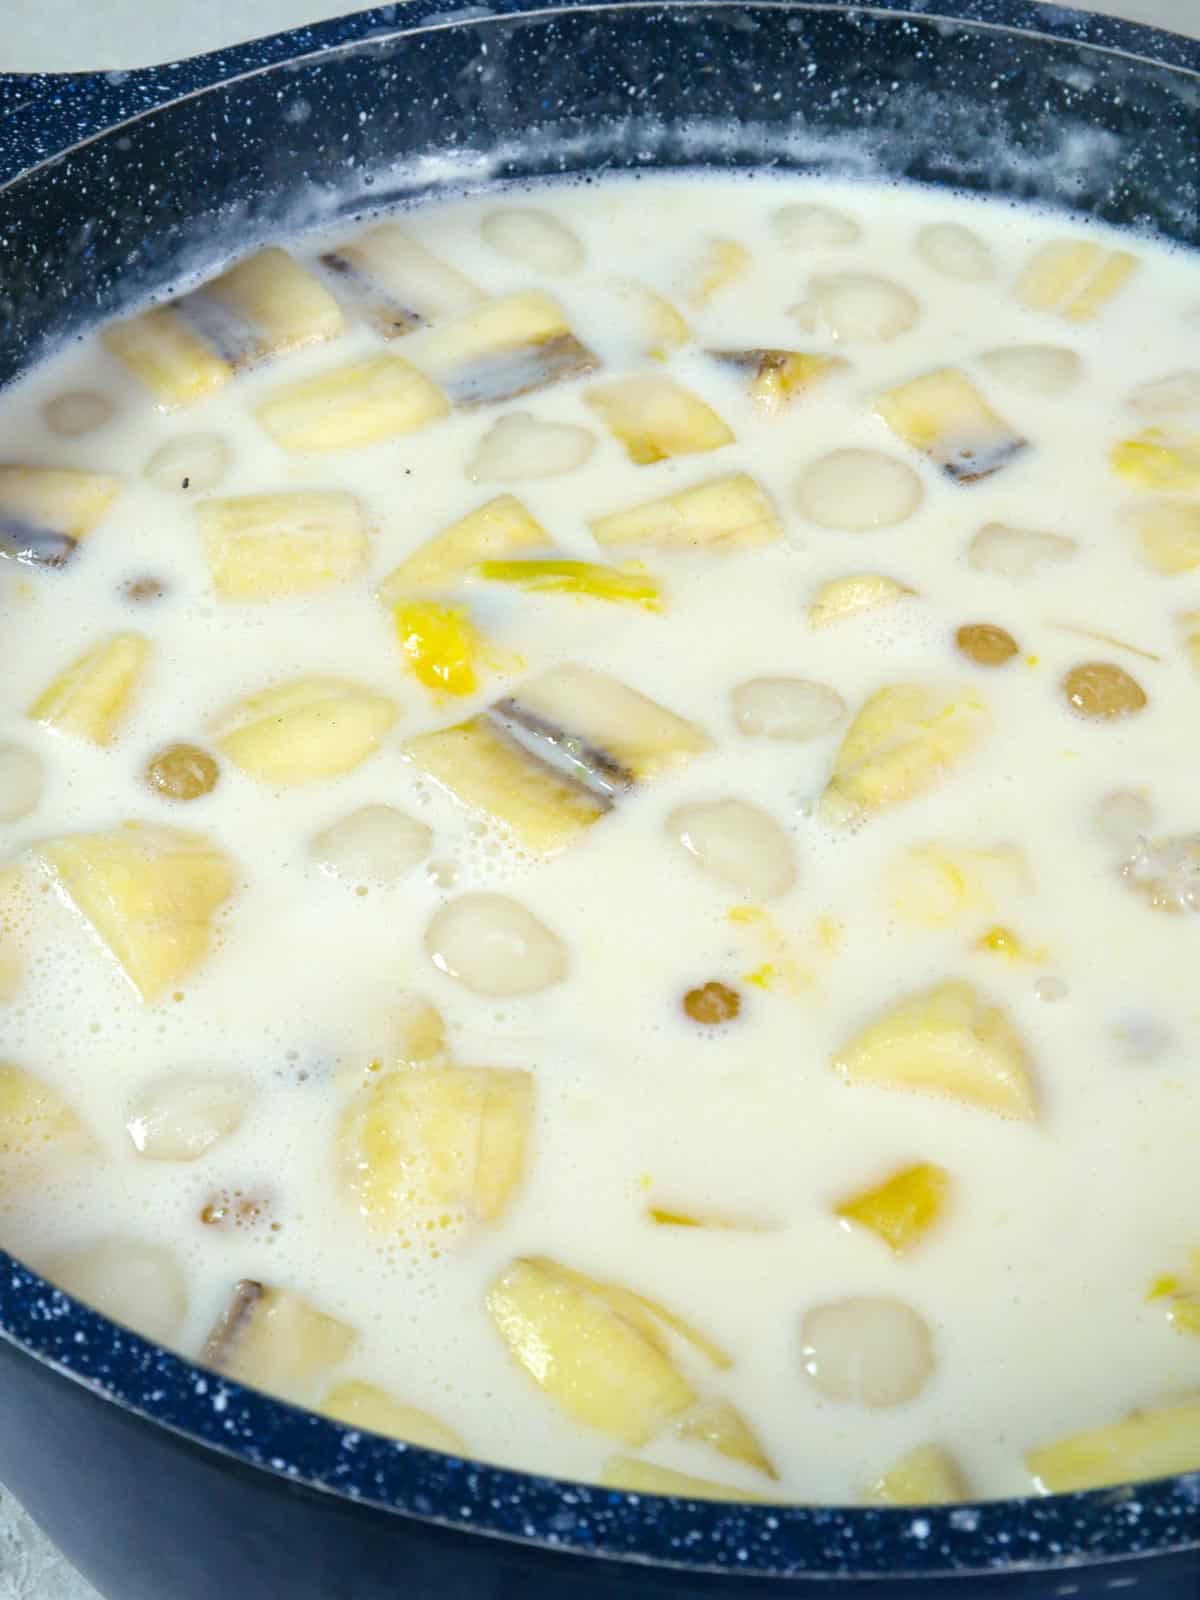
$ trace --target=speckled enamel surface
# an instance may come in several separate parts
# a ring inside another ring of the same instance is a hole
[[[483,153],[532,122],[559,129],[581,81],[604,80],[579,117],[599,124],[617,112],[621,73],[638,64],[630,100],[662,110],[662,62],[697,84],[716,66],[732,83],[748,29],[785,29],[820,72],[823,40],[856,66],[851,111],[878,133],[899,127],[880,74],[861,76],[854,34],[860,29],[864,56],[895,64],[895,106],[910,91],[948,117],[954,71],[976,73],[959,93],[995,97],[1009,121],[985,124],[979,149],[913,137],[887,169],[900,176],[1038,196],[1200,244],[1200,47],[1141,27],[1016,0],[882,0],[856,9],[820,4],[773,8],[626,6],[622,27],[644,54],[588,61],[589,29],[615,12],[564,0],[541,22],[533,0],[497,0],[494,5],[433,13],[431,4],[397,5],[187,62],[127,75],[0,81],[0,182],[125,120],[232,79],[231,87],[160,115],[191,121],[215,146],[270,117],[302,154],[304,179],[328,183],[341,161],[360,178],[380,156],[365,132],[364,61],[380,96],[403,93],[427,48],[396,31],[456,28],[458,58],[471,68],[470,90],[450,85],[428,97],[429,117],[458,93],[459,150]],[[584,1554],[635,1557],[695,1571],[799,1578],[1049,1571],[1045,1593],[1074,1594],[1084,1568],[1094,1574],[1083,1593],[1110,1587],[1103,1564],[1170,1552],[1192,1552],[1200,1576],[1200,1474],[1108,1492],[930,1510],[699,1505],[634,1496],[503,1471],[360,1434],[216,1378],[85,1310],[0,1253],[0,1334],[73,1380],[198,1442],[283,1478],[420,1519]],[[238,203],[222,210],[221,184],[235,181],[209,149],[196,190],[155,179],[130,188],[144,168],[138,123],[0,193],[0,232],[10,253],[0,274],[0,378],[46,344],[61,317],[82,319],[113,304],[124,272],[144,288],[167,281],[181,252],[200,235],[188,220],[193,200],[227,222],[271,226],[283,213],[254,207],[253,178],[242,174]],[[1069,151],[1039,170],[1037,118],[1075,107],[1085,121],[1107,97],[1116,105],[1092,159],[1072,170]],[[512,117],[511,82],[497,82],[486,45],[518,37],[536,27],[558,32],[535,59],[570,53],[562,78],[513,73],[531,99]],[[556,164],[585,169],[595,154],[624,166],[717,159],[712,141],[683,146],[665,134],[608,140]],[[789,63],[772,86],[769,51],[730,104],[739,130],[788,119]],[[476,182],[540,169],[509,156],[466,166]],[[825,146],[774,143],[772,159],[812,169]],[[57,253],[75,278],[61,294],[35,264]],[[756,146],[749,136],[722,145],[722,159],[753,166]],[[1003,140],[1025,131],[1032,155],[1006,162]],[[406,194],[438,187],[438,175],[410,172]],[[715,113],[725,104],[718,89],[703,104]],[[85,180],[85,194],[63,199],[63,189]],[[37,219],[26,196],[47,197]],[[980,26],[965,35],[946,15]],[[837,84],[821,104],[838,107]]]

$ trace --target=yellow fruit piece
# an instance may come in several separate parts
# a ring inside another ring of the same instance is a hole
[[[399,1068],[369,1082],[356,1096],[343,1115],[338,1129],[338,1154],[342,1185],[358,1213],[376,1230],[406,1234],[433,1226],[447,1226],[467,1218],[487,1223],[496,1220],[507,1207],[524,1174],[533,1116],[533,1080],[526,1071],[434,1065]]]
[[[630,1457],[612,1456],[605,1463],[598,1481],[602,1487],[639,1494],[652,1494],[696,1500],[734,1501],[745,1503],[763,1502],[766,1498],[735,1487],[680,1472]]]
[[[144,676],[151,649],[149,641],[139,634],[127,633],[112,636],[96,644],[70,664],[37,698],[27,713],[31,719],[59,733],[70,734],[104,747],[113,741]]]
[[[489,817],[507,827],[525,847],[540,855],[554,854],[607,812],[606,803],[535,760],[485,715],[411,739],[401,749],[401,754],[468,808]]]
[[[92,1141],[81,1119],[55,1090],[38,1078],[12,1063],[0,1062],[0,1161],[50,1154],[82,1154],[91,1148]]]
[[[745,1464],[773,1479],[779,1476],[753,1429],[737,1409],[727,1400],[712,1399],[701,1401],[674,1423],[675,1432],[683,1439],[706,1444],[728,1458]]]
[[[398,716],[392,701],[359,685],[339,679],[317,677],[290,681],[251,695],[227,708],[214,722],[215,741],[234,764],[253,777],[267,783],[287,785],[335,776],[353,769],[373,753]]]
[[[691,341],[692,333],[687,321],[670,301],[645,285],[633,282],[627,282],[620,285],[621,292],[636,303],[644,341],[644,353],[655,360],[666,360],[674,351],[683,347]]]
[[[638,1296],[574,1273],[545,1258],[518,1259],[495,1279],[485,1297],[485,1307],[512,1355],[535,1383],[576,1422],[596,1429],[635,1447],[645,1444],[669,1420],[695,1403],[696,1394],[669,1357],[664,1336]]]
[[[949,1097],[1012,1119],[1031,1120],[1038,1115],[1037,1098],[1023,1041],[1000,1008],[987,1005],[969,983],[962,981],[947,981],[911,995],[893,1005],[844,1044],[832,1062],[835,1070],[849,1083],[875,1085]]]
[[[1168,1275],[1156,1279],[1147,1295],[1149,1301],[1168,1300],[1167,1317],[1177,1331],[1200,1337],[1200,1250],[1192,1252],[1191,1266],[1182,1276]]]
[[[232,365],[217,353],[175,304],[153,308],[127,321],[119,322],[104,330],[101,337],[107,348],[153,395],[159,410],[169,411],[195,403],[221,388],[234,375]]]
[[[397,635],[411,672],[423,686],[440,694],[460,697],[474,694],[479,686],[479,666],[489,657],[489,649],[482,633],[474,624],[466,607],[428,601],[413,600],[397,604],[393,614]]]
[[[209,953],[213,913],[232,895],[236,881],[233,863],[204,835],[171,827],[132,822],[103,833],[67,834],[38,846],[38,854],[54,874],[60,886],[115,957],[144,1002],[152,1002],[191,973]]]
[[[445,397],[423,374],[396,355],[380,355],[339,367],[275,388],[255,409],[254,415],[269,435],[288,452],[331,452],[367,446],[406,434],[445,415],[449,408]]]
[[[990,847],[955,845],[937,841],[907,848],[892,859],[885,872],[884,887],[890,911],[913,926],[933,929],[944,928],[966,914],[993,913],[1010,898],[1029,893],[1030,881],[1024,854],[1016,845],[1002,844]]]
[[[1049,953],[1042,947],[1031,948],[1016,932],[1007,926],[996,924],[987,929],[976,941],[974,947],[979,952],[997,955],[1012,964],[1023,963],[1045,963],[1049,958]]]
[[[671,379],[649,376],[626,378],[587,390],[585,401],[623,445],[630,460],[636,465],[648,465],[667,459],[712,451],[735,441],[733,432],[706,402]]]
[[[1090,321],[1122,289],[1139,265],[1138,258],[1123,250],[1111,251],[1094,242],[1058,238],[1039,248],[1026,265],[1016,285],[1016,297],[1027,308],[1055,313],[1072,322]]]
[[[777,348],[753,348],[742,350],[712,350],[708,353],[719,362],[747,375],[747,393],[759,415],[769,417],[779,415],[799,396],[808,392],[827,377],[849,370],[849,363],[843,358]]]
[[[818,805],[821,819],[834,826],[853,825],[863,817],[908,802],[938,782],[981,744],[991,729],[991,717],[986,704],[972,685],[945,687],[917,683],[898,683],[879,690],[866,701],[849,727],[835,758],[830,781]]]
[[[1143,560],[1155,570],[1166,575],[1175,575],[1200,569],[1200,505],[1190,502],[1156,500],[1143,502],[1127,508],[1122,515],[1122,522],[1136,536]]]
[[[308,592],[356,576],[365,570],[370,552],[362,503],[353,494],[316,491],[297,491],[209,500],[196,507],[196,516],[217,595],[230,600],[267,600]]]
[[[277,247],[268,247],[250,255],[182,301],[182,306],[189,311],[197,301],[214,300],[242,327],[232,332],[238,348],[245,351],[244,359],[256,361],[339,336],[346,324],[339,304],[322,282],[285,251]]]
[[[317,1408],[324,1415],[353,1427],[399,1439],[414,1445],[455,1455],[466,1455],[466,1443],[457,1432],[424,1411],[399,1401],[385,1390],[359,1380],[343,1380],[327,1392]]]
[[[732,1358],[722,1347],[702,1333],[697,1327],[653,1299],[612,1283],[604,1283],[544,1258],[534,1258],[539,1266],[552,1269],[563,1279],[601,1297],[623,1316],[641,1328],[651,1341],[662,1344],[664,1329],[690,1346],[714,1367],[724,1370],[732,1366]]]
[[[749,270],[752,259],[749,251],[734,239],[716,236],[708,241],[700,258],[691,274],[691,285],[687,294],[687,301],[694,309],[704,309],[716,295],[743,277]]]
[[[410,596],[451,588],[463,579],[471,569],[483,562],[503,560],[530,550],[548,549],[553,544],[547,532],[515,497],[506,495],[493,499],[423,543],[379,584],[378,599],[388,606]]]
[[[653,1204],[646,1207],[646,1216],[657,1227],[755,1233],[772,1231],[771,1226],[760,1222],[735,1217],[706,1208],[687,1207],[672,1205]]]
[[[1134,436],[1121,441],[1110,450],[1110,464],[1118,476],[1141,487],[1164,492],[1194,492],[1200,489],[1200,435],[1175,433],[1158,427],[1151,427]],[[1174,523],[1176,539],[1183,521],[1177,517]],[[1175,541],[1168,540],[1168,549]]]
[[[1050,1493],[1065,1493],[1200,1470],[1200,1399],[1190,1399],[1179,1403],[1135,1412],[1119,1422],[1069,1436],[1027,1452],[1026,1463],[1040,1490]]]
[[[947,367],[933,370],[914,380],[882,392],[876,399],[875,410],[896,436],[926,456],[958,483],[971,484],[998,471],[1026,448],[1026,441],[991,407],[969,377],[959,368]]]
[[[321,1311],[297,1293],[244,1279],[236,1286],[228,1307],[207,1342],[202,1357],[204,1363],[232,1379],[289,1399],[307,1399],[316,1383],[347,1358],[359,1338],[355,1328]]]
[[[944,1214],[950,1187],[950,1175],[941,1167],[927,1162],[904,1168],[881,1183],[856,1193],[834,1206],[835,1216],[871,1229],[898,1255],[904,1254],[922,1239]]]
[[[597,370],[597,358],[575,336],[558,301],[543,292],[531,291],[486,300],[482,305],[451,322],[413,336],[410,347],[413,361],[430,375],[458,408],[467,408],[504,401]]]
[[[9,524],[17,529],[58,534],[77,542],[86,538],[103,518],[122,487],[122,479],[111,475],[33,466],[0,465],[0,532]]]
[[[782,537],[783,529],[775,507],[767,492],[750,476],[740,473],[715,479],[589,522],[590,529],[601,546],[647,546],[670,550],[701,549],[711,554],[755,549]]]
[[[915,594],[911,588],[883,575],[871,573],[850,575],[827,581],[818,588],[808,606],[808,618],[812,628],[819,629],[864,613],[884,608]]]
[[[867,1497],[871,1501],[891,1505],[918,1506],[954,1503],[970,1498],[970,1491],[959,1465],[943,1447],[928,1443],[908,1453],[872,1485]]]
[[[661,586],[648,574],[623,570],[585,561],[556,560],[484,561],[472,569],[474,575],[483,580],[507,584],[537,593],[567,594],[614,603],[638,605],[650,611],[661,612],[663,608]]]
[[[353,236],[323,256],[321,261],[355,297],[374,328],[388,338],[403,336],[426,323],[470,310],[484,300],[484,294],[471,281],[413,240],[399,224],[384,223]]]

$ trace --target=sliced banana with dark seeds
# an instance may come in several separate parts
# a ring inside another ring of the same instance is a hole
[[[53,568],[64,566],[73,557],[78,546],[99,524],[122,486],[122,479],[109,475],[34,466],[0,465],[0,555],[30,565]]]
[[[836,373],[848,370],[850,364],[840,357],[776,348],[750,348],[746,349],[713,349],[707,353],[716,361],[746,375],[748,395],[760,415],[777,416],[795,399]]]
[[[552,297],[537,290],[488,300],[462,317],[414,337],[411,348],[412,361],[433,379],[455,406],[466,409],[502,402],[596,371],[598,359],[575,335],[560,304]]]
[[[359,1336],[354,1328],[322,1312],[296,1293],[244,1278],[236,1284],[229,1303],[205,1345],[201,1358],[204,1364],[234,1379],[288,1398],[305,1398],[315,1382],[328,1376],[348,1356]]]
[[[355,302],[365,319],[386,338],[400,337],[428,324],[472,310],[486,298],[475,284],[410,237],[399,224],[385,223],[359,234],[322,255],[321,264],[335,277],[339,287]]]
[[[1008,465],[1027,448],[1027,441],[991,407],[967,375],[958,368],[943,367],[879,394],[874,409],[896,436],[926,456],[958,484],[973,484]]]

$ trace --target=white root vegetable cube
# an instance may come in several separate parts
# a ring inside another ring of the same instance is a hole
[[[906,463],[876,450],[837,449],[809,463],[801,473],[796,490],[796,503],[806,519],[820,526],[846,532],[866,532],[898,524],[910,517],[923,500],[924,490],[918,474]]]
[[[888,343],[910,330],[918,322],[919,303],[903,286],[875,274],[847,271],[839,273],[814,276],[808,283],[806,298],[788,311],[806,331],[820,333],[839,342],[871,344]]]
[[[77,545],[91,534],[107,513],[122,486],[122,479],[109,475],[33,466],[0,465],[0,555],[36,566],[61,567],[74,555]]]
[[[310,855],[325,872],[356,886],[368,882],[391,886],[428,854],[433,844],[433,831],[425,824],[392,806],[375,804],[362,807],[322,830],[310,842]]]
[[[288,785],[332,777],[351,770],[372,755],[398,715],[393,701],[350,681],[328,678],[307,678],[284,683],[247,697],[227,708],[215,721],[214,732],[218,745],[241,770],[264,783]]]
[[[981,282],[995,275],[995,263],[991,250],[982,238],[971,230],[957,223],[936,223],[923,226],[916,236],[915,251],[924,264],[942,277],[965,283]]]
[[[156,1161],[187,1162],[199,1159],[238,1129],[253,1099],[248,1083],[232,1074],[175,1072],[159,1077],[137,1093],[128,1110],[125,1128],[136,1152],[145,1159]]]
[[[970,1490],[959,1465],[946,1449],[936,1444],[927,1444],[910,1451],[871,1485],[867,1498],[880,1504],[918,1506],[954,1503],[970,1498]]]
[[[152,647],[147,639],[135,633],[123,633],[99,642],[70,664],[37,698],[28,711],[29,718],[57,732],[73,735],[102,747],[113,742],[144,676]]]
[[[337,1132],[337,1157],[342,1189],[352,1207],[373,1231],[438,1245],[448,1230],[469,1222],[489,1224],[499,1220],[512,1202],[526,1171],[532,1132],[534,1089],[532,1075],[522,1070],[435,1065],[401,1067],[374,1078],[359,1091],[342,1115]]]
[[[196,403],[222,388],[233,375],[234,368],[209,342],[174,303],[153,308],[129,320],[110,325],[101,335],[104,345],[152,394],[159,409],[167,412]]]
[[[1110,250],[1096,242],[1064,238],[1051,241],[1037,249],[1026,265],[1018,281],[1015,292],[1020,303],[1030,309],[1056,314],[1071,322],[1091,321],[1121,291],[1140,265],[1138,258],[1125,250]]]
[[[1026,1463],[1039,1488],[1048,1493],[1066,1493],[1200,1470],[1200,1399],[1192,1398],[1136,1412],[1119,1422],[1071,1435],[1027,1452]]]
[[[232,451],[222,436],[211,432],[198,432],[176,436],[154,452],[143,469],[146,479],[160,489],[181,494],[199,494],[216,487],[228,471],[233,459]]]
[[[875,410],[896,436],[926,456],[958,484],[973,484],[1003,468],[1027,448],[1027,442],[991,407],[967,375],[958,368],[939,368],[907,383],[883,392],[876,399]]]
[[[130,822],[105,833],[64,835],[38,846],[38,852],[63,890],[118,961],[142,1000],[151,1003],[197,968],[210,951],[212,916],[233,892],[237,878],[232,862],[204,835],[171,827]]]
[[[403,1402],[379,1387],[359,1380],[343,1380],[329,1389],[317,1407],[322,1414],[353,1428],[373,1432],[425,1448],[455,1455],[466,1455],[467,1444],[457,1432],[426,1412]]]
[[[1025,1044],[1001,1008],[988,1005],[965,981],[947,981],[899,1000],[845,1043],[834,1059],[833,1067],[849,1084],[868,1084],[949,1097],[1008,1118],[1031,1121],[1038,1115],[1038,1099]]]
[[[690,488],[590,521],[590,530],[603,547],[639,546],[675,550],[699,549],[716,555],[757,548],[780,538],[784,532],[774,503],[758,482],[747,474],[740,473],[706,481]]]
[[[409,236],[400,224],[385,223],[355,235],[322,257],[322,264],[337,276],[338,282],[357,301],[373,326],[387,338],[404,336],[425,324],[464,313],[483,302],[485,296],[474,283]]]
[[[369,559],[369,543],[363,506],[356,496],[347,493],[311,490],[235,497],[208,501],[196,506],[196,517],[217,594],[228,600],[268,600],[309,592],[356,576],[365,570]]]
[[[305,1400],[311,1397],[313,1388],[349,1356],[358,1340],[357,1329],[321,1311],[295,1292],[244,1279],[236,1285],[229,1304],[206,1343],[202,1361],[235,1381],[246,1383],[288,1399]]]
[[[548,534],[517,498],[506,494],[489,501],[424,542],[383,580],[378,589],[378,599],[388,607],[413,596],[450,589],[463,580],[471,568],[485,561],[504,559],[534,550],[545,550],[553,546]]]
[[[560,304],[552,297],[536,290],[488,300],[462,317],[414,337],[411,346],[412,358],[461,409],[509,400],[596,371],[598,359],[575,335]]]
[[[40,1264],[45,1275],[61,1289],[153,1341],[169,1342],[181,1327],[187,1310],[187,1291],[183,1270],[173,1251],[133,1238],[113,1235],[92,1244],[57,1253]]]
[[[630,460],[637,465],[649,465],[670,458],[713,451],[735,441],[732,430],[703,399],[670,379],[654,376],[627,378],[589,389],[585,396],[586,403],[601,418],[625,449]]]
[[[383,355],[348,364],[274,389],[255,410],[255,416],[267,433],[288,452],[328,453],[371,445],[407,434],[445,415],[449,409],[446,399],[432,381],[396,355]]]
[[[593,452],[596,440],[589,430],[567,423],[547,422],[525,412],[515,412],[498,419],[480,441],[467,469],[467,475],[474,481],[515,482],[563,475],[581,466]]]
[[[994,381],[1018,391],[1046,396],[1063,394],[1078,381],[1083,370],[1083,363],[1076,352],[1066,347],[1042,344],[1027,344],[997,347],[981,355],[979,360]]]

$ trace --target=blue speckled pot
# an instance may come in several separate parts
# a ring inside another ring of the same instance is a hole
[[[533,174],[720,163],[899,177],[1031,199],[1200,245],[1200,47],[1154,31],[1021,0],[874,0],[874,4],[553,4],[516,0],[431,16],[412,3],[139,74],[0,81],[0,381],[131,293],[140,296],[266,232],[352,212],[367,203]],[[208,1375],[82,1307],[0,1255],[0,1475],[110,1600],[438,1600],[693,1595],[916,1593],[1070,1596],[1136,1590],[1140,1600],[1194,1600],[1200,1593],[1200,1475],[1125,1490],[922,1511],[697,1504],[629,1495],[508,1472],[363,1435]]]

